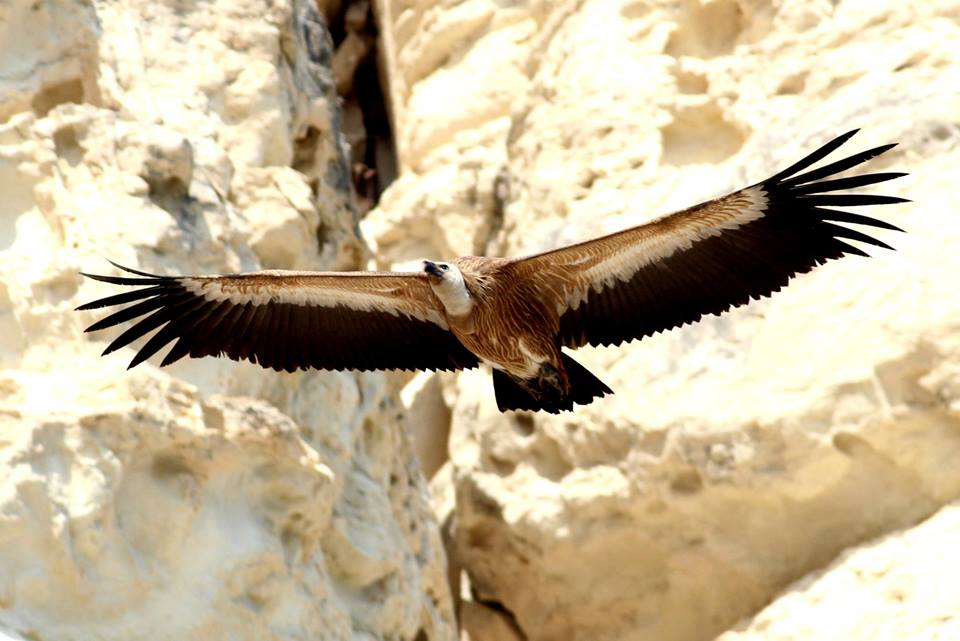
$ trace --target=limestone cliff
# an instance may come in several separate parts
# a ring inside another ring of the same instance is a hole
[[[277,373],[216,358],[185,362],[161,371],[151,364],[126,371],[129,349],[101,359],[104,337],[82,334],[96,314],[72,311],[79,303],[107,294],[108,287],[78,274],[112,270],[105,258],[154,272],[205,273],[270,268],[363,268],[369,254],[357,231],[338,104],[331,79],[331,39],[317,11],[306,0],[216,0],[206,3],[62,0],[36,3],[13,0],[0,5],[0,638],[45,640],[112,639],[390,639],[450,641],[455,635],[442,546],[399,404],[381,374]]]
[[[960,488],[960,227],[955,176],[960,157],[960,1],[872,0],[374,0],[380,55],[400,174],[363,221],[350,193],[351,168],[331,69],[354,64],[367,39],[335,56],[323,21],[308,0],[216,0],[205,3],[81,0],[7,1],[0,16],[0,639],[345,639],[450,640],[458,638],[448,584],[456,589],[463,637],[478,641],[552,640],[722,641],[954,638],[957,598],[950,581]],[[624,227],[763,178],[831,137],[856,126],[856,149],[895,140],[902,144],[872,167],[912,172],[886,189],[916,201],[878,213],[909,232],[882,236],[898,250],[834,263],[801,278],[770,300],[620,349],[581,351],[578,356],[618,394],[562,417],[496,413],[488,372],[416,377],[398,395],[383,374],[265,373],[253,365],[210,359],[125,371],[129,350],[100,358],[104,338],[81,333],[95,315],[71,310],[108,290],[77,275],[110,269],[104,258],[162,273],[389,267],[422,257],[531,252]],[[444,526],[442,544],[417,458],[432,476],[433,505]]]
[[[434,479],[452,523],[453,553],[469,581],[460,615],[471,640],[697,641],[710,639],[764,607],[793,581],[830,563],[847,548],[916,523],[960,496],[960,292],[960,198],[955,187],[960,145],[960,4],[955,1],[579,0],[502,2],[379,0],[401,175],[363,224],[382,265],[396,265],[420,255],[533,252],[609,232],[765,178],[841,132],[860,126],[852,150],[898,140],[901,145],[871,168],[912,172],[886,189],[917,202],[874,212],[909,231],[882,236],[898,250],[840,261],[798,279],[772,299],[624,348],[578,352],[578,358],[608,382],[618,394],[566,416],[498,414],[486,372],[438,379],[452,410],[449,466]],[[821,639],[826,621],[781,637],[766,623],[785,612],[786,605],[763,613],[742,638]],[[943,584],[921,564],[905,558],[922,593]],[[809,616],[828,616],[829,608],[809,608]],[[873,553],[896,555],[896,543]]]

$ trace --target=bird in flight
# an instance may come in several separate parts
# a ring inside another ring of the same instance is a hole
[[[562,350],[589,345],[616,345],[695,322],[706,314],[718,314],[781,290],[793,276],[847,254],[868,256],[848,239],[890,249],[884,242],[842,224],[903,230],[874,218],[834,208],[907,202],[899,197],[843,192],[906,175],[890,172],[832,178],[890,149],[894,144],[877,147],[814,169],[807,169],[852,138],[856,130],[838,137],[776,175],[739,191],[619,232],[539,254],[518,258],[467,256],[448,262],[424,260],[420,272],[342,272],[264,271],[229,275],[160,276],[113,264],[133,276],[83,274],[91,279],[134,288],[79,306],[78,311],[125,305],[87,328],[88,333],[137,320],[106,347],[104,356],[158,329],[138,350],[129,366],[134,367],[176,340],[159,365],[165,366],[184,357],[225,356],[278,370],[458,370],[490,364],[498,409],[560,412],[613,392],[604,383]]]

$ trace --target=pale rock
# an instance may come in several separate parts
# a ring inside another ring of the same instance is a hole
[[[128,0],[117,3],[5,3],[0,12],[0,406],[0,637],[14,639],[455,639],[456,632],[442,543],[399,400],[381,373],[273,373],[249,364],[217,359],[185,360],[162,370],[149,363],[127,371],[131,348],[101,358],[103,348],[122,328],[87,336],[82,330],[104,311],[74,312],[76,305],[117,291],[115,286],[84,279],[78,271],[114,272],[104,258],[157,273],[232,272],[269,267],[316,269],[355,267],[367,262],[368,250],[358,233],[330,69],[330,37],[310,2],[225,0],[196,5]]]
[[[404,173],[384,194],[378,205],[360,224],[364,234],[375,247],[377,263],[383,267],[396,268],[417,259],[484,254],[490,238],[502,223],[503,205],[508,189],[505,175],[506,155],[497,143],[507,135],[510,123],[508,119],[502,118],[455,136],[451,144],[436,151],[432,157],[434,166],[424,173]]]
[[[441,374],[433,372],[419,372],[401,391],[400,397],[405,409],[406,420],[413,429],[413,437],[414,447],[425,477],[429,480],[448,459],[448,442],[451,414],[450,409],[444,400]]]
[[[251,230],[250,245],[263,267],[271,269],[305,269],[320,262],[319,247],[317,236],[320,220],[312,201],[309,186],[304,182],[302,174],[289,167],[252,167],[239,172],[234,184],[241,186],[236,203]]]
[[[510,620],[509,615],[495,609],[473,601],[466,601],[460,609],[461,623],[464,630],[463,641],[523,641],[524,637],[517,627],[515,623]]]
[[[456,501],[452,463],[448,460],[434,474],[429,482],[430,500],[431,507],[440,525],[441,538],[447,558],[447,581],[462,634],[466,634],[463,623],[464,614],[463,609],[466,603],[472,600],[469,585],[463,572],[456,549],[455,515]]]
[[[777,599],[749,621],[718,637],[716,641],[848,641],[854,639],[868,639],[872,641],[943,641],[960,638],[960,591],[955,589],[955,570],[960,564],[960,548],[956,545],[960,532],[960,506],[955,502],[942,509],[931,518],[914,528],[892,533],[874,542],[845,552],[827,568],[802,579],[789,587]]]
[[[144,180],[153,192],[168,190],[184,192],[193,180],[193,150],[188,139],[174,131],[161,127],[148,125],[139,127],[124,127],[123,136],[117,143],[122,150],[117,159],[121,170],[138,176]]]
[[[0,123],[16,113],[32,110],[42,116],[58,104],[66,102],[87,102],[98,104],[100,100],[98,81],[98,42],[100,30],[93,4],[84,0],[68,0],[57,3],[6,2],[0,5]]]
[[[960,162],[960,51],[948,45],[960,38],[960,2],[867,1],[790,3],[731,0],[517,2],[380,0],[378,4],[402,174],[363,224],[384,267],[421,257],[480,252],[509,255],[540,251],[627,227],[764,178],[850,128],[864,129],[845,149],[856,151],[894,140],[902,144],[866,169],[912,172],[878,190],[918,201],[870,212],[908,230],[907,234],[876,232],[898,252],[874,249],[871,261],[848,257],[797,279],[772,299],[631,345],[609,350],[579,350],[577,357],[619,393],[564,416],[498,413],[488,370],[462,373],[454,400],[450,447],[456,506],[452,532],[476,602],[462,619],[466,634],[499,639],[516,638],[490,621],[487,611],[506,612],[523,639],[708,640],[761,608],[793,581],[827,564],[845,549],[916,522],[960,496],[960,473],[952,463],[960,453],[960,333],[957,326],[960,229],[954,175]]]

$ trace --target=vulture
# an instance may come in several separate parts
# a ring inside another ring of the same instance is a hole
[[[813,169],[809,169],[855,135],[856,129],[835,139],[782,171],[749,187],[625,230],[550,251],[519,258],[464,256],[449,262],[424,260],[418,272],[351,272],[263,271],[227,275],[163,276],[114,265],[130,275],[82,274],[90,279],[132,288],[80,306],[78,311],[125,305],[85,329],[91,333],[136,320],[105,348],[104,356],[156,330],[136,352],[129,367],[138,365],[175,340],[159,365],[166,366],[184,357],[225,356],[278,370],[457,370],[490,364],[498,409],[559,413],[612,392],[609,387],[568,355],[563,348],[617,345],[694,322],[709,314],[717,315],[780,290],[792,277],[847,254],[868,256],[850,240],[890,249],[888,245],[846,224],[903,231],[885,221],[836,208],[907,202],[900,197],[846,192],[906,175],[892,172],[835,177],[895,146],[886,144]]]

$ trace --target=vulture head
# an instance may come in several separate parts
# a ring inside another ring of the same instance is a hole
[[[423,271],[427,274],[430,285],[444,307],[449,316],[463,316],[469,313],[472,307],[472,301],[461,271],[455,264],[423,260]]]
[[[434,282],[441,282],[451,271],[451,265],[448,263],[440,262],[436,262],[428,260],[422,260],[423,270],[430,278]]]

